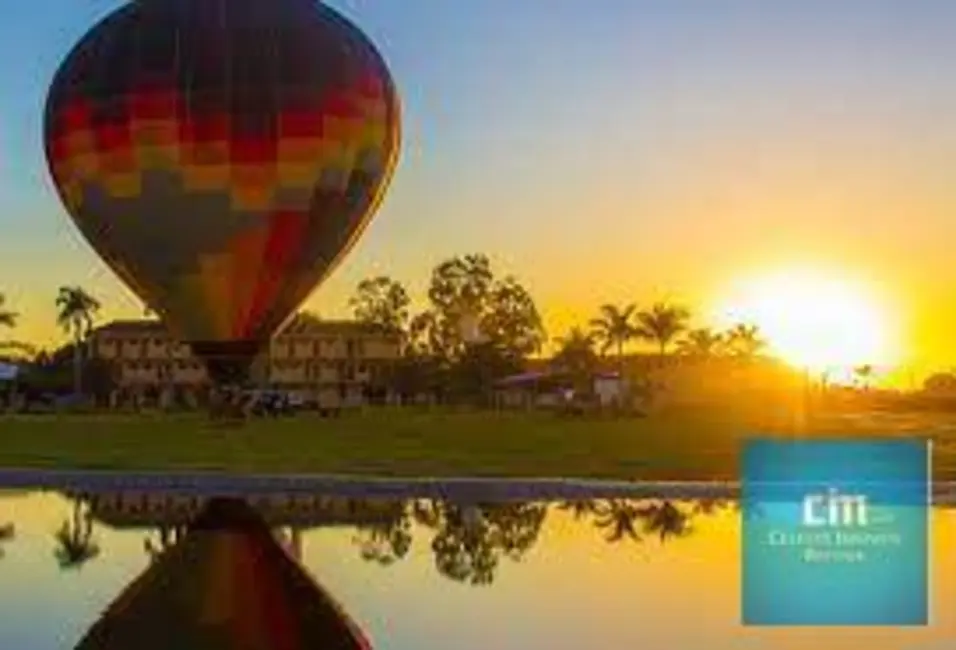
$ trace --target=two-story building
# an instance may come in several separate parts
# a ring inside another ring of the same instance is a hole
[[[387,372],[400,354],[400,338],[394,333],[375,326],[352,321],[329,321],[310,318],[296,318],[272,339],[264,352],[252,365],[250,380],[262,387],[296,391],[305,398],[314,399],[323,404],[355,404],[389,398]],[[189,400],[201,397],[210,386],[203,362],[193,354],[189,345],[173,339],[159,320],[144,320],[113,321],[94,330],[92,346],[96,357],[109,362],[113,368],[120,399],[125,401],[133,396],[155,398],[162,394],[175,394]]]

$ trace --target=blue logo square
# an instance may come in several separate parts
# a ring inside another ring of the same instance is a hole
[[[930,485],[929,443],[919,440],[848,441],[844,440],[806,441],[754,440],[745,445],[742,455],[742,618],[744,625],[882,625],[928,625],[928,549]]]

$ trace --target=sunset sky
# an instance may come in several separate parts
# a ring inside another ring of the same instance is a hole
[[[533,290],[553,336],[590,317],[600,303],[678,299],[696,308],[701,324],[723,324],[741,312],[794,329],[795,312],[833,314],[835,303],[860,303],[831,324],[848,341],[846,329],[866,329],[874,362],[924,369],[956,364],[956,267],[951,260],[956,236],[956,3],[946,1],[818,0],[595,0],[585,3],[563,0],[338,0],[331,2],[372,36],[391,66],[403,96],[405,144],[399,169],[386,202],[359,246],[331,280],[313,295],[308,306],[327,316],[343,315],[348,294],[362,277],[387,272],[420,292],[432,266],[446,256],[476,251],[490,254],[502,272],[513,272]],[[89,26],[122,3],[114,0],[34,0],[7,4],[0,34],[0,279],[0,290],[23,316],[16,336],[45,344],[61,336],[54,323],[53,295],[61,284],[80,283],[105,303],[104,318],[141,313],[141,307],[79,238],[52,191],[41,147],[41,108],[55,68]],[[780,302],[785,313],[766,316]],[[793,278],[811,278],[793,289]]]

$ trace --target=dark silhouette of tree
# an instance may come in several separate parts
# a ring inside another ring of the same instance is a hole
[[[578,390],[589,391],[591,387],[591,379],[598,367],[598,356],[595,350],[594,336],[579,327],[573,327],[566,336],[556,339],[559,348],[551,361],[551,365],[555,370],[570,375]]]
[[[525,503],[483,504],[464,506],[447,503],[435,503],[430,506],[419,507],[417,513],[420,523],[431,526],[436,532],[431,544],[436,566],[441,574],[453,580],[474,585],[487,585],[492,583],[502,557],[519,562],[536,542],[547,513],[547,507],[540,504]]]
[[[864,364],[858,366],[853,369],[853,374],[863,390],[867,392],[870,388],[871,383],[875,374],[875,369],[873,365],[869,364]]]
[[[15,328],[19,317],[19,314],[6,308],[6,296],[2,293],[0,293],[0,327]]]
[[[461,396],[461,386],[468,386],[468,399],[479,397],[491,379],[522,364],[527,356],[540,350],[544,337],[542,321],[531,295],[513,276],[496,279],[488,257],[476,254],[444,260],[433,269],[428,292],[430,307],[409,320],[407,355],[412,357],[418,364],[446,375],[432,382],[443,388],[446,384]],[[486,365],[480,372],[475,372],[478,361]]]
[[[691,515],[683,511],[668,499],[659,503],[655,503],[642,510],[642,516],[644,520],[644,531],[648,534],[657,536],[663,542],[670,538],[687,536],[691,531],[690,523]]]
[[[625,499],[612,499],[604,501],[597,501],[593,507],[594,521],[597,527],[604,532],[606,541],[616,543],[626,539],[634,541],[641,541],[643,537],[642,532],[642,522],[643,510],[638,502]]]
[[[526,288],[514,276],[507,276],[501,280],[494,283],[488,297],[487,310],[481,317],[480,328],[489,341],[511,358],[524,358],[540,351],[545,339],[543,323],[533,298]]]
[[[589,516],[593,516],[596,512],[597,502],[593,500],[575,500],[571,501],[565,501],[558,504],[557,509],[570,513],[575,520],[580,520]]]
[[[4,545],[15,538],[16,534],[15,525],[11,522],[9,522],[4,524],[0,525],[0,560],[4,557],[5,553],[4,549]]]
[[[389,521],[375,524],[357,526],[357,533],[354,539],[360,550],[362,558],[386,566],[390,565],[406,557],[412,542],[412,521],[407,504],[403,504],[400,512]]]
[[[612,349],[616,351],[619,371],[622,377],[624,373],[624,347],[637,336],[637,329],[632,320],[636,311],[636,305],[630,304],[620,307],[610,304],[606,304],[600,307],[600,315],[590,321],[592,335],[600,347],[601,353],[605,354]]]
[[[739,509],[737,502],[733,500],[713,498],[695,499],[692,503],[692,515],[712,516],[726,508]]]
[[[512,351],[502,347],[492,341],[470,345],[447,374],[446,385],[456,400],[461,402],[470,401],[479,406],[487,404],[495,382],[500,378],[521,372],[523,368],[523,360]]]
[[[941,394],[956,394],[956,373],[946,372],[940,372],[933,374],[926,378],[923,384],[923,390],[927,392]]]
[[[82,288],[78,286],[61,286],[55,301],[57,309],[57,323],[72,337],[74,358],[74,391],[77,395],[82,393],[82,369],[83,359],[82,344],[85,340],[91,343],[90,335],[92,331],[94,318],[101,306],[99,302]]]
[[[149,556],[151,561],[155,561],[182,540],[186,533],[187,529],[186,525],[164,525],[157,526],[157,540],[155,543],[152,538],[148,537],[144,538],[144,550]]]
[[[81,498],[72,498],[72,504],[71,517],[65,519],[59,530],[54,535],[56,543],[54,555],[61,569],[78,569],[99,555],[100,549],[93,536],[93,517],[85,507],[85,501]]]
[[[379,276],[362,280],[358,285],[354,295],[348,303],[357,321],[374,325],[401,333],[404,339],[407,334],[410,317],[409,307],[411,302],[405,287],[399,282],[387,276]]]
[[[715,356],[720,352],[725,340],[724,336],[720,333],[706,327],[691,330],[681,339],[677,343],[678,352],[684,355],[703,358],[709,358]]]
[[[658,345],[658,355],[662,358],[666,355],[668,346],[683,332],[687,329],[687,323],[690,317],[690,312],[682,306],[659,302],[652,305],[650,309],[639,312],[636,317],[637,321],[636,331],[638,337]]]
[[[747,359],[751,359],[761,352],[766,345],[757,326],[742,323],[736,325],[727,332],[726,337],[728,347],[731,352],[736,356]]]

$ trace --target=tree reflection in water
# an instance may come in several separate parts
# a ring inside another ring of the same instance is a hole
[[[435,566],[441,575],[458,582],[474,585],[493,584],[503,559],[520,562],[535,545],[549,511],[564,512],[578,525],[593,526],[607,543],[642,543],[651,538],[663,543],[693,534],[695,519],[714,516],[730,508],[740,510],[736,501],[712,499],[678,501],[663,499],[629,499],[613,498],[559,502],[496,502],[459,503],[448,501],[419,500],[397,501],[383,510],[382,504],[360,499],[350,500],[346,508],[358,520],[352,524],[352,540],[364,560],[384,566],[392,565],[407,557],[416,536],[426,534]],[[71,498],[71,513],[56,534],[56,558],[62,568],[78,567],[98,556],[100,549],[93,535],[93,520],[88,502],[82,498]],[[143,540],[143,549],[153,561],[184,538],[188,527],[178,521],[161,520],[158,512],[154,532]],[[316,523],[293,526],[295,531],[324,525]],[[279,526],[276,539],[284,540]],[[376,516],[361,516],[367,512],[380,513]],[[0,542],[5,529],[0,526]]]
[[[157,542],[149,537],[145,538],[143,543],[144,549],[151,561],[155,561],[164,553],[173,547],[182,539],[186,532],[187,527],[184,525],[161,525],[157,527]]]
[[[412,541],[412,523],[409,505],[404,505],[394,518],[385,522],[368,525],[357,526],[357,533],[353,540],[359,547],[362,558],[386,566],[404,558],[410,549]]]
[[[416,526],[434,530],[431,546],[436,567],[442,575],[457,581],[474,585],[487,585],[493,582],[502,557],[519,562],[534,545],[550,508],[569,513],[576,522],[589,523],[603,533],[602,537],[609,543],[642,542],[649,536],[662,543],[694,533],[693,521],[700,517],[711,517],[729,509],[740,510],[737,501],[722,499],[702,499],[677,502],[665,499],[607,499],[566,501],[554,504],[534,503],[507,503],[467,505],[435,501],[412,501],[407,503],[399,517],[383,525],[361,527],[355,539],[363,558],[387,566],[405,557],[411,546]]]
[[[436,531],[431,543],[436,567],[441,574],[454,580],[474,585],[492,584],[502,555],[513,561],[520,561],[536,542],[547,513],[547,505],[532,503],[500,503],[463,506],[446,502],[433,502],[427,520],[420,522]]]
[[[71,516],[66,518],[60,528],[54,535],[56,545],[54,555],[61,569],[78,569],[99,555],[100,549],[93,536],[93,519],[86,505],[86,500],[77,496],[70,499],[72,505]]]
[[[12,522],[8,522],[0,525],[0,559],[4,558],[5,552],[4,547],[4,543],[8,542],[14,539],[16,534],[15,526]]]

